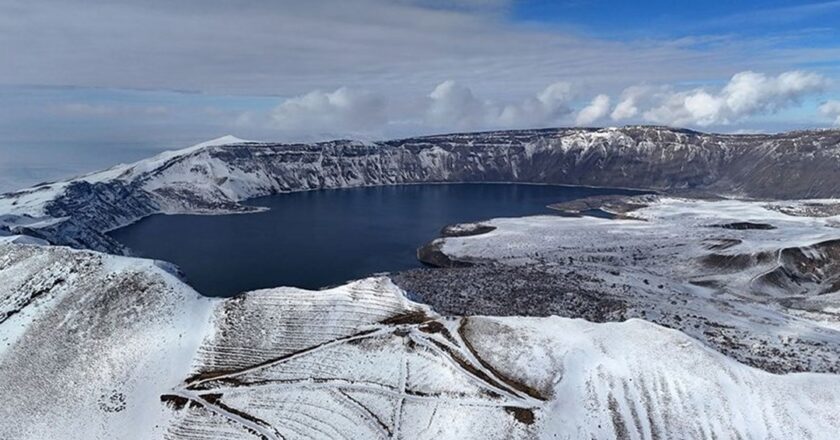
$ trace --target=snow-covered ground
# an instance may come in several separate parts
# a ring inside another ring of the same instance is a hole
[[[369,278],[321,292],[282,288],[251,292],[231,299],[202,299],[159,263],[63,248],[0,244],[0,368],[0,437],[20,439],[186,438],[191,439],[269,438],[410,438],[415,439],[510,438],[571,439],[656,438],[833,439],[840,428],[840,376],[824,374],[773,375],[736,362],[681,333],[639,320],[602,324],[567,318],[441,317],[427,307],[411,302],[388,278]]]
[[[431,245],[448,259],[487,265],[499,264],[526,269],[532,278],[535,272],[548,280],[566,280],[557,288],[558,302],[570,294],[579,298],[611,299],[620,305],[610,319],[642,318],[683,331],[740,360],[773,372],[806,371],[840,372],[840,220],[840,216],[807,216],[783,214],[779,206],[790,212],[806,206],[811,210],[830,211],[838,200],[769,202],[727,200],[707,201],[656,197],[650,205],[618,219],[550,216],[493,219],[480,223],[490,231],[480,235],[439,238]],[[518,306],[512,301],[508,314],[531,315],[551,308],[551,303],[520,302]],[[499,270],[500,275],[473,276],[481,284],[514,285],[515,276]],[[456,296],[461,294],[455,289],[447,295]]]

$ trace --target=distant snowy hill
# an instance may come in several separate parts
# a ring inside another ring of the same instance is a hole
[[[19,216],[15,222],[0,223],[0,232],[38,236],[53,243],[120,253],[123,248],[102,234],[154,213],[217,213],[249,211],[239,201],[268,194],[311,189],[423,182],[505,181],[642,188],[667,191],[690,191],[739,196],[781,198],[840,197],[840,179],[833,178],[840,169],[840,130],[806,131],[774,135],[716,135],[659,127],[627,127],[623,128],[527,130],[445,135],[380,142],[333,141],[314,144],[282,144],[244,141],[226,137],[131,164],[61,182],[52,183],[0,196],[0,214]]]

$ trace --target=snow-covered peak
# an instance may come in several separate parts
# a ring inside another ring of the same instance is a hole
[[[128,164],[120,164],[104,171],[94,173],[84,176],[79,179],[92,183],[105,181],[120,178],[125,180],[140,174],[151,171],[158,168],[168,161],[172,159],[194,153],[209,147],[254,142],[235,137],[231,135],[227,135],[196,144],[192,146],[176,150],[165,151],[148,159],[144,159],[134,163]]]
[[[160,166],[167,161],[174,158],[190,154],[204,149],[210,147],[252,142],[241,139],[231,135],[227,135],[221,137],[200,143],[183,149],[167,151],[161,153],[151,158],[140,161],[130,167],[134,169],[134,174],[141,172],[150,171]]]
[[[199,148],[211,146],[225,145],[243,143],[249,142],[253,142],[253,141],[242,139],[232,135],[226,135],[197,144],[190,148]]]
[[[172,158],[188,154],[210,147],[255,142],[238,138],[231,135],[226,135],[221,137],[202,142],[186,148],[175,150],[165,151],[149,159],[138,162],[138,163],[153,162],[164,162]]]
[[[139,161],[134,165],[147,164],[160,164],[173,158],[185,155],[210,147],[235,144],[250,142],[231,135],[226,135],[221,137],[202,142],[182,149],[165,151],[151,158]]]
[[[145,173],[152,172],[162,167],[168,162],[174,159],[196,153],[207,148],[226,145],[250,143],[255,142],[238,138],[231,135],[227,135],[180,149],[165,151],[149,158],[132,163],[116,165],[108,169],[52,183],[40,185],[32,188],[24,189],[0,198],[0,213],[4,214],[27,215],[37,217],[46,216],[45,208],[47,204],[65,194],[66,189],[74,183],[85,182],[93,184],[119,181],[128,182]]]

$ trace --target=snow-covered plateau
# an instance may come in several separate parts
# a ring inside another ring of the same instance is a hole
[[[334,439],[400,438],[407,439],[836,439],[840,428],[840,163],[840,131],[812,131],[773,135],[714,135],[656,127],[628,127],[617,129],[559,129],[448,135],[375,143],[343,141],[287,145],[224,138],[101,172],[0,195],[0,439]],[[496,219],[444,228],[443,236],[418,250],[420,258],[439,267],[371,277],[319,292],[283,287],[243,293],[233,298],[205,298],[192,289],[170,263],[129,257],[105,232],[155,213],[211,214],[249,211],[242,200],[285,191],[423,182],[501,181],[651,188],[659,195],[596,198],[556,205],[557,215]],[[580,217],[593,208],[612,214],[612,218]]]

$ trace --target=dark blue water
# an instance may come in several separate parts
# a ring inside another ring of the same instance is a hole
[[[210,216],[178,215],[155,215],[110,234],[142,256],[174,262],[185,272],[191,285],[203,294],[211,296],[229,296],[248,290],[286,285],[315,289],[380,272],[402,270],[421,266],[415,256],[416,248],[437,237],[440,229],[448,224],[493,218],[550,213],[547,204],[595,195],[634,193],[626,190],[513,184],[447,184],[443,185],[414,185],[311,191],[279,195],[250,200],[248,205],[269,207],[269,211],[255,214]]]

